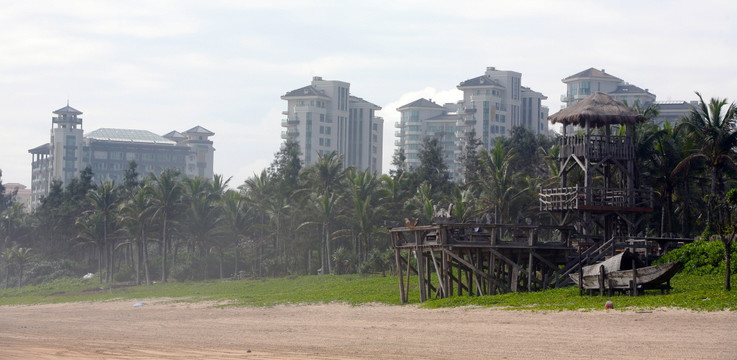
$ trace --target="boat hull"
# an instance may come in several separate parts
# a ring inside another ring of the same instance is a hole
[[[607,273],[605,272],[603,281],[604,289],[626,289],[630,288],[630,283],[635,276],[632,272],[636,271],[636,279],[637,285],[650,286],[660,285],[667,282],[683,267],[680,262],[667,263],[669,264],[651,266],[638,268],[634,270],[620,270]],[[600,289],[600,276],[598,272],[595,274],[587,274],[582,277],[584,289]],[[574,273],[569,275],[572,281],[579,286],[579,273]]]

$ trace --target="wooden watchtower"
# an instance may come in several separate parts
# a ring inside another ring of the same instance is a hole
[[[551,123],[563,124],[563,134],[559,141],[560,187],[543,189],[540,194],[540,210],[549,212],[560,226],[572,224],[583,237],[582,241],[592,243],[614,242],[612,237],[634,235],[642,219],[642,213],[652,212],[652,189],[641,187],[638,181],[635,148],[635,125],[646,120],[643,116],[605,94],[598,92],[585,99],[548,117]],[[581,129],[574,133],[570,133],[574,127]]]

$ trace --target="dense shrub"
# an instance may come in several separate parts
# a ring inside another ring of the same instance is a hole
[[[699,240],[671,251],[659,259],[656,263],[664,263],[676,261],[681,261],[684,265],[683,272],[691,274],[703,275],[708,274],[724,273],[724,245],[720,240],[708,241]],[[734,245],[732,248],[732,259],[737,258],[737,250]],[[737,267],[732,264],[732,272],[737,274]]]
[[[359,270],[360,274],[378,273],[382,273],[384,276],[389,269],[390,271],[390,266],[387,258],[382,252],[375,248],[369,252],[366,260],[360,265]]]
[[[34,261],[27,264],[24,270],[23,283],[27,285],[33,285],[51,281],[62,278],[80,278],[89,272],[95,272],[95,268],[90,268],[86,265],[67,259],[59,260],[46,260]]]

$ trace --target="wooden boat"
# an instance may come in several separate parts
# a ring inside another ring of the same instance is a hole
[[[679,262],[675,262],[662,265],[644,266],[637,256],[628,251],[626,251],[597,264],[583,267],[583,288],[588,290],[604,288],[602,289],[630,289],[633,281],[641,288],[654,287],[667,283],[684,266]],[[569,275],[572,281],[579,286],[579,273],[573,273]]]

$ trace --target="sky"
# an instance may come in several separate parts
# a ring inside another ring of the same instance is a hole
[[[287,92],[310,84],[313,76],[350,82],[350,93],[382,107],[384,122],[383,171],[388,172],[394,148],[394,124],[399,118],[398,107],[424,96],[440,104],[462,99],[456,87],[462,81],[482,75],[488,66],[522,73],[522,85],[543,93],[551,115],[561,109],[560,96],[565,93],[563,78],[593,67],[654,93],[659,101],[696,100],[695,90],[705,96],[737,100],[737,1],[487,1],[394,0],[390,1],[281,1],[277,0],[139,1],[14,1],[0,0],[0,108],[4,109],[0,119],[0,166],[3,183],[16,182],[31,186],[30,149],[48,142],[52,112],[69,104],[82,112],[85,133],[100,128],[144,129],[162,135],[172,130],[184,131],[198,125],[214,132],[215,172],[230,178],[234,187],[270,164],[281,143],[281,121],[287,102],[279,98]]]

